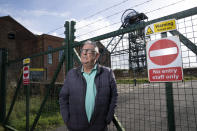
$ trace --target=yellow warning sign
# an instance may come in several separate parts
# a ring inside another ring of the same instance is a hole
[[[30,62],[30,58],[27,58],[23,60],[23,64],[29,64]]]
[[[30,68],[30,71],[45,71],[45,69],[43,68]]]
[[[146,35],[154,34],[153,33],[153,32],[151,28],[149,26],[146,33]]]
[[[159,33],[170,31],[178,29],[177,28],[176,23],[176,19],[171,19],[167,20],[151,24],[145,27],[145,34],[146,36]]]
[[[171,19],[171,20],[164,21],[157,23],[154,24],[154,32],[156,33],[160,32],[164,32],[174,30],[176,29],[176,23],[175,19]]]

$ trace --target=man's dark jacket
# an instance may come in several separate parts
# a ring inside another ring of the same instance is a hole
[[[117,101],[117,90],[115,78],[113,73],[111,69],[109,68],[98,65],[97,68],[97,73],[95,77],[95,81],[97,92],[95,99],[95,105],[93,113],[90,122],[88,122],[88,120],[85,109],[86,84],[86,81],[81,71],[81,67],[75,68],[70,70],[67,75],[65,80],[64,85],[61,90],[59,96],[60,107],[60,111],[64,121],[70,131],[102,131],[106,130],[107,126],[111,121],[113,119],[114,111]]]

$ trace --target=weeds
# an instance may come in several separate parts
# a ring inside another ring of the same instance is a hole
[[[43,110],[39,120],[36,126],[36,131],[50,130],[55,128],[59,126],[64,124],[64,123],[59,112],[59,105],[57,99],[53,98],[49,98]],[[8,122],[8,124],[18,130],[25,130],[26,126],[26,103],[25,99],[17,99],[13,110]],[[35,96],[30,98],[30,112],[29,117],[30,121],[30,127],[31,127],[38,112],[41,105],[42,99],[42,98],[38,96]],[[25,98],[25,96],[21,96],[24,98]]]

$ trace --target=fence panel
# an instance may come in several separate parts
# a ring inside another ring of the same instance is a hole
[[[130,39],[129,37],[132,32],[129,33],[124,35],[123,39],[117,45],[119,38],[122,36],[116,36],[110,46],[108,50],[112,51],[114,46],[117,44],[116,48],[114,50],[111,54],[111,65],[116,77],[119,97],[118,98],[118,105],[116,110],[116,114],[121,123],[126,130],[145,131],[168,131],[168,113],[166,99],[166,88],[165,83],[149,83],[148,80],[146,65],[143,60],[143,56],[144,52],[139,50],[139,43],[143,45],[142,39],[138,36],[135,42],[138,46],[133,46],[133,43],[129,41]],[[175,131],[195,131],[197,128],[197,120],[196,112],[197,108],[196,104],[197,92],[197,58],[196,54],[189,49],[184,45],[188,43],[181,43],[182,56],[184,73],[184,80],[180,82],[173,82],[173,91],[175,123]],[[188,39],[196,45],[197,45],[197,15],[196,15],[177,20],[178,31],[182,34]],[[153,40],[161,38],[161,34],[157,34],[150,37],[145,38],[145,41]],[[102,40],[105,46],[113,38]],[[168,32],[167,35],[172,37],[172,34]],[[131,47],[132,47],[140,51],[136,52]],[[132,50],[130,55],[129,48],[131,49]],[[116,130],[116,129],[111,127],[111,130]],[[139,64],[136,63],[138,59]],[[135,79],[137,83],[135,85]]]
[[[57,65],[60,59],[58,54],[63,54],[60,52],[50,54],[41,56],[31,59],[30,66],[30,83],[28,86],[30,90],[29,115],[29,128],[31,128],[41,106],[43,101],[47,94],[48,89],[51,88],[48,94],[48,98],[42,112],[35,129],[39,131],[44,129],[45,130],[50,130],[55,129],[64,123],[61,117],[59,110],[59,91],[63,85],[65,65],[59,74],[55,83],[52,88],[50,83],[57,68]],[[7,105],[7,116],[6,125],[9,129],[13,128],[19,130],[26,130],[26,88],[23,84],[22,76],[22,72],[23,66],[22,61],[15,63],[11,64],[8,68],[7,85],[7,97],[6,101]],[[40,68],[43,62],[45,57],[48,62],[47,68]],[[12,103],[13,107],[13,109],[11,112],[10,107]],[[57,64],[52,64],[50,59],[54,59],[52,61]],[[16,104],[13,104],[14,100]],[[9,113],[9,118],[8,116]]]

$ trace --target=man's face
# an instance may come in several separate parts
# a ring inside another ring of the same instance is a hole
[[[94,46],[90,44],[85,44],[82,49],[81,52],[81,63],[85,66],[93,66],[98,58],[99,56],[99,55],[95,50]]]

